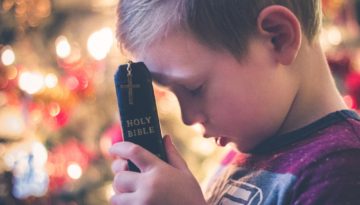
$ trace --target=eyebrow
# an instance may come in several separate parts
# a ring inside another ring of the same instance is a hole
[[[181,85],[185,85],[189,83],[188,79],[184,79],[178,78],[174,76],[164,74],[160,73],[151,72],[150,71],[153,82],[154,82],[161,86],[165,87],[169,87],[175,84]]]
[[[154,82],[160,85],[165,86],[169,85],[170,81],[165,75],[158,73],[151,73],[152,78]]]

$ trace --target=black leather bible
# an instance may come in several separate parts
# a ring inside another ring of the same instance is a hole
[[[143,62],[135,63],[129,62],[128,64],[120,65],[115,75],[115,84],[122,129],[124,140],[132,142],[141,146],[148,150],[161,159],[167,161],[161,132],[159,122],[153,88],[151,74]],[[139,172],[139,169],[130,161],[128,160],[129,170]]]

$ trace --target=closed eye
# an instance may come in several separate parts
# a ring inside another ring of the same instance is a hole
[[[201,94],[203,89],[203,85],[199,86],[197,88],[193,89],[187,89],[192,96],[197,96]]]

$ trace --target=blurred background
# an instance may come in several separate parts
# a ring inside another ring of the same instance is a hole
[[[113,81],[113,76],[117,66],[127,60],[120,54],[115,37],[115,13],[117,0],[0,0],[0,204],[9,204],[100,205],[109,203],[109,199],[113,192],[111,183],[113,176],[110,169],[111,159],[107,151],[113,141],[117,141],[121,136],[121,131]],[[360,37],[359,33],[360,15],[360,0],[323,0],[324,19],[321,39],[338,86],[347,104],[353,109],[358,110],[360,105]],[[175,143],[198,180],[204,185],[222,158],[232,149],[228,147],[220,150],[212,140],[202,139],[199,126],[185,126],[181,123],[179,106],[174,95],[155,86],[155,93],[163,133],[168,133],[175,137]]]

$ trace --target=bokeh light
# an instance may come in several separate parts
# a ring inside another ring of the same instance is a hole
[[[62,58],[66,58],[70,56],[71,52],[71,46],[68,40],[65,36],[61,36],[59,37],[58,37],[55,43],[56,45],[56,53],[58,57]]]
[[[92,57],[96,60],[101,60],[105,58],[109,52],[113,44],[113,40],[114,36],[112,31],[111,28],[106,27],[97,31],[90,35],[90,36],[87,43],[87,47],[88,51]]]
[[[33,142],[31,146],[32,152],[34,156],[34,166],[37,168],[43,168],[45,165],[47,160],[48,154],[46,149],[44,145],[40,142]]]
[[[82,169],[78,163],[72,163],[68,165],[67,169],[67,173],[70,178],[75,179],[79,179],[82,175]]]
[[[342,35],[340,31],[337,27],[334,26],[330,28],[329,29],[327,32],[327,39],[330,44],[335,46],[340,45],[340,44],[342,41]]]
[[[7,66],[12,65],[15,61],[15,54],[13,50],[10,46],[6,46],[1,53],[1,61],[3,65]]]
[[[28,71],[21,73],[19,79],[19,85],[20,89],[24,91],[29,94],[35,94],[44,88],[44,79],[43,75],[37,72],[26,72]]]
[[[52,73],[48,74],[45,77],[45,83],[46,87],[51,88],[57,87],[56,86],[58,82],[58,79],[56,75]]]
[[[59,104],[55,102],[52,103],[51,102],[48,108],[49,112],[49,115],[53,117],[54,117],[60,114],[61,108]]]

